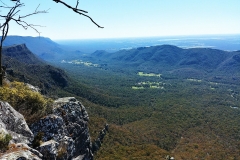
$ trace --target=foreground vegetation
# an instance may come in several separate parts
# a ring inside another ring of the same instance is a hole
[[[177,159],[239,159],[240,139],[240,119],[239,115],[240,111],[239,95],[240,89],[238,85],[234,84],[218,83],[201,79],[189,78],[187,79],[177,78],[173,75],[149,76],[139,76],[138,71],[116,68],[105,69],[82,65],[67,64],[61,64],[70,74],[75,80],[69,81],[69,85],[57,91],[58,96],[76,96],[87,108],[90,118],[89,126],[92,142],[96,139],[105,123],[109,123],[110,127],[108,134],[105,137],[100,149],[96,154],[94,158],[98,160],[109,159],[139,159],[150,160],[154,159],[159,160],[164,159],[168,155],[174,156]],[[7,101],[25,116],[28,123],[32,123],[48,113],[51,109],[52,100],[43,96],[38,93],[33,91],[23,83],[18,82],[6,83],[0,90],[0,99]],[[140,82],[147,82],[141,85],[152,85],[156,82],[165,89],[154,89],[145,87],[143,90],[135,90],[131,87]],[[8,141],[10,137],[1,137],[4,143]]]
[[[44,96],[38,92],[34,91],[31,89],[25,84],[21,82],[17,82],[15,81],[11,83],[5,83],[4,87],[0,87],[0,98],[2,101],[6,101],[24,116],[27,123],[30,124],[34,122],[51,111],[51,105],[53,102],[53,100]]]

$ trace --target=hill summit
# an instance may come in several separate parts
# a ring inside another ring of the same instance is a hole
[[[169,74],[177,76],[182,76],[186,78],[193,77],[220,77],[222,76],[235,79],[239,79],[240,75],[239,73],[240,63],[240,51],[234,51],[230,52],[216,49],[206,48],[193,48],[185,49],[170,45],[159,45],[161,46],[141,47],[128,50],[121,50],[117,52],[113,53],[109,53],[105,51],[97,51],[93,53],[89,56],[83,57],[87,60],[97,63],[108,64],[108,66],[117,67],[123,69],[132,69],[140,71],[150,72],[161,73]]]
[[[50,90],[55,88],[58,87],[63,87],[67,86],[68,82],[68,77],[64,71],[58,68],[52,66],[48,64],[39,58],[30,51],[25,44],[19,44],[21,45],[16,45],[5,47],[3,47],[3,65],[7,66],[6,71],[10,80],[16,80],[33,84],[34,85],[38,86],[44,91]]]

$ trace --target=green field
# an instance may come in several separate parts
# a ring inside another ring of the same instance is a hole
[[[136,84],[134,85],[136,86],[132,86],[132,89],[149,89],[147,88],[154,89],[164,89],[163,85],[166,85],[164,83],[160,82],[152,82],[149,81],[145,82],[140,82]]]
[[[84,65],[90,67],[98,67],[99,65],[98,64],[94,64],[90,62],[86,62],[81,60],[76,60],[68,61],[62,60],[61,63],[66,63],[78,65]]]
[[[144,76],[155,77],[160,77],[162,75],[160,74],[150,73],[138,72],[139,77],[140,76]]]

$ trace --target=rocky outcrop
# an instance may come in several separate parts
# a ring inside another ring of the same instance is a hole
[[[6,102],[4,102],[0,101],[0,128],[5,129],[12,137],[12,143],[24,143],[28,144],[32,141],[34,136],[33,135],[32,131],[29,128],[23,116],[18,112],[10,105]]]
[[[36,150],[31,148],[26,144],[30,144],[33,139],[33,134],[29,128],[23,116],[19,113],[10,105],[6,102],[4,102],[0,101],[0,134],[5,135],[9,134],[12,136],[12,140],[10,142],[9,148],[7,152],[1,155],[0,153],[0,159],[17,159],[21,157],[25,157],[27,159],[34,159],[36,160],[41,159],[42,156],[43,155]]]
[[[10,144],[9,146],[9,150],[1,156],[0,154],[0,159],[5,160],[21,160],[19,159],[28,160],[41,160],[43,156],[43,155],[36,150],[29,147],[27,144],[23,143],[19,143],[15,144]]]
[[[40,93],[41,89],[39,87],[31,85],[32,84],[25,83],[27,87],[33,91],[34,92],[36,92]]]
[[[103,140],[105,136],[109,129],[109,125],[107,124],[106,123],[104,129],[103,129],[99,132],[99,136],[98,137],[93,143],[92,147],[92,151],[93,153],[97,152],[100,148],[103,142]]]
[[[51,140],[46,142],[45,142],[40,145],[40,147],[38,147],[38,150],[43,154],[45,159],[53,160],[57,158],[58,149],[59,143],[55,142],[57,141]]]
[[[58,159],[65,160],[69,159],[82,160],[92,160],[93,158],[92,149],[88,127],[88,122],[89,118],[84,106],[78,101],[73,97],[68,97],[64,98],[61,98],[55,101],[53,111],[52,109],[52,114],[46,116],[31,125],[31,131],[25,121],[23,116],[12,108],[8,103],[0,101],[0,131],[5,134],[10,134],[13,138],[10,143],[8,151],[1,155],[0,153],[0,159],[17,159],[23,157],[26,159],[47,159],[51,160]],[[32,148],[31,147],[37,148],[36,150]],[[107,131],[104,129],[104,133]]]
[[[44,150],[45,151],[52,151],[48,153],[45,152],[44,156],[47,155],[53,155],[56,151],[56,157],[52,156],[52,159],[56,159],[60,158],[67,159],[72,159],[77,157],[81,157],[85,160],[90,160],[94,158],[91,152],[91,146],[90,137],[87,124],[88,124],[88,115],[83,105],[73,97],[68,97],[66,98],[61,98],[55,101],[54,108],[51,115],[49,115],[43,118],[31,125],[31,129],[36,137],[39,132],[43,133],[41,140],[43,143],[37,148],[40,152]],[[48,148],[50,149],[43,149]]]

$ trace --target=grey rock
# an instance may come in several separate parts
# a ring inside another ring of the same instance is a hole
[[[39,132],[43,132],[44,134],[42,138],[43,143],[44,142],[48,141],[52,139],[56,141],[58,141],[62,139],[67,133],[66,127],[62,118],[62,117],[51,114],[52,115],[45,116],[47,117],[42,118],[37,122],[36,122],[31,125],[31,129],[35,137],[38,133]]]
[[[4,102],[0,101],[0,128],[4,128],[8,133],[12,135],[12,142],[17,143],[24,143],[29,144],[33,139],[33,134],[29,128],[23,116],[19,113],[10,105],[6,102]]]
[[[94,153],[98,151],[102,145],[103,141],[103,140],[109,129],[109,125],[107,124],[106,123],[104,129],[102,129],[99,133],[99,134],[98,138],[93,142],[92,149],[93,154]]]
[[[43,155],[36,150],[35,150],[31,148],[26,144],[22,143],[19,143],[15,144],[11,144],[8,151],[2,155],[1,154],[0,159],[5,160],[14,160],[22,158],[25,160],[41,160],[43,156]]]
[[[58,148],[57,159],[73,159],[78,157],[85,160],[89,159],[89,160],[93,159],[93,155],[91,151],[91,144],[89,132],[88,127],[88,122],[89,118],[85,108],[82,104],[73,97],[64,97],[66,98],[61,98],[55,101],[54,105],[54,109],[52,110],[52,114],[47,116],[36,122],[31,125],[31,129],[35,136],[40,132],[44,133],[42,140],[44,142],[51,140],[53,140],[59,144]],[[49,152],[52,150],[50,148]]]
[[[88,122],[89,118],[85,108],[82,104],[73,97],[67,97],[56,100],[54,104],[54,109],[52,110],[52,114],[46,116],[31,125],[31,131],[29,128],[22,115],[12,108],[8,103],[0,101],[0,130],[1,134],[10,134],[13,138],[10,144],[10,149],[0,157],[0,159],[22,159],[29,160],[51,159],[67,160],[65,159],[84,160],[93,160],[92,147],[88,127]],[[38,133],[42,133],[40,137],[40,146],[36,147],[37,151],[26,144],[31,144],[33,137],[38,135]],[[106,134],[106,128],[100,133]]]
[[[50,160],[56,160],[57,152],[58,152],[57,150],[59,149],[57,149],[59,145],[59,143],[55,142],[57,141],[51,140],[46,142],[45,142],[41,144],[38,148],[39,152],[41,152],[43,155],[43,159]]]
[[[69,137],[65,136],[59,143],[58,152],[58,157],[63,157],[61,158],[63,159],[72,159],[75,151],[75,144],[73,139]],[[60,155],[61,153],[61,156]]]
[[[25,83],[27,87],[33,91],[34,92],[40,92],[41,91],[39,87],[31,85],[32,84]]]
[[[5,159],[7,160],[12,159],[14,160],[23,157],[28,160],[40,160],[42,156],[43,155],[36,150],[31,148],[26,144],[30,144],[33,138],[33,134],[29,128],[23,116],[19,113],[10,105],[6,102],[4,102],[0,101],[0,133],[3,134],[9,134],[12,136],[12,140],[10,141],[9,150],[0,157],[0,159]]]
[[[6,126],[5,125],[1,120],[0,118],[0,134],[7,135],[5,134],[9,134],[10,133],[6,130]]]

